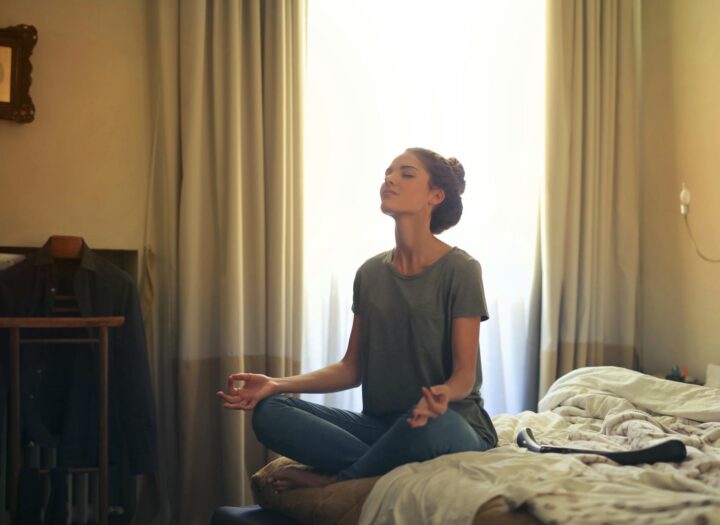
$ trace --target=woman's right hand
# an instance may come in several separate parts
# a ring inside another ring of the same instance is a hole
[[[226,392],[219,391],[215,394],[226,402],[222,405],[228,409],[251,410],[263,399],[276,393],[277,384],[274,379],[263,374],[241,373],[237,373],[229,376]],[[243,381],[243,385],[239,388],[234,385],[238,381]]]

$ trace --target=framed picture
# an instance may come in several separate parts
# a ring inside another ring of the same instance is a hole
[[[12,120],[21,123],[34,121],[35,109],[29,92],[32,68],[30,58],[37,40],[37,32],[35,27],[27,25],[19,25],[0,29],[0,118]]]

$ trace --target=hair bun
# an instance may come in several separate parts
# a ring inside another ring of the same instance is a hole
[[[464,168],[457,158],[453,157],[447,158],[447,164],[457,178],[459,193],[463,195],[465,188],[465,172]]]

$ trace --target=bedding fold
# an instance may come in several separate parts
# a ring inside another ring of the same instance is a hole
[[[512,507],[525,509],[544,523],[570,524],[639,523],[668,524],[691,523],[720,524],[720,389],[671,382],[617,367],[593,367],[573,371],[555,382],[540,403],[540,413],[524,412],[517,415],[502,414],[493,419],[499,438],[499,447],[484,453],[470,452],[443,456],[427,462],[404,465],[381,477],[368,495],[360,516],[359,524],[470,524],[477,509],[493,497],[502,496]],[[668,439],[680,439],[688,448],[688,458],[682,463],[657,463],[652,465],[622,466],[605,457],[593,454],[534,454],[515,446],[515,436],[524,427],[531,427],[542,444],[596,450],[633,450],[647,447]]]

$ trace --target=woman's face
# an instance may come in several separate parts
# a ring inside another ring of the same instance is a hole
[[[385,214],[395,217],[404,214],[425,214],[429,217],[434,206],[440,203],[444,197],[443,190],[430,188],[430,176],[423,164],[413,153],[405,152],[393,160],[393,161],[386,171],[384,181],[380,188],[381,204],[381,209]]]

